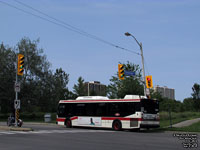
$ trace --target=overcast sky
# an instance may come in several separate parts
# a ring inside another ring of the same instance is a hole
[[[70,25],[118,46],[140,53],[139,47],[133,38],[124,36],[124,32],[129,32],[135,36],[139,42],[142,42],[144,54],[146,75],[153,75],[153,85],[165,86],[175,89],[175,98],[182,101],[185,97],[190,97],[192,92],[192,87],[194,83],[200,83],[200,47],[200,21],[199,17],[200,13],[200,1],[196,0],[109,0],[35,0],[17,0],[21,2],[41,11],[53,17],[63,21]],[[53,70],[61,67],[69,74],[70,81],[68,86],[71,91],[73,86],[77,81],[78,77],[81,76],[87,81],[99,81],[104,84],[108,85],[110,83],[109,79],[117,72],[118,62],[126,63],[128,61],[141,66],[141,56],[114,47],[110,45],[82,35],[45,20],[26,13],[21,11],[30,12],[35,15],[46,17],[20,4],[13,0],[0,0],[0,16],[1,20],[0,27],[0,42],[13,47],[24,37],[28,37],[32,40],[40,39],[39,47],[44,49],[44,53],[47,55],[47,59],[51,62]],[[1,1],[11,4],[9,6]]]

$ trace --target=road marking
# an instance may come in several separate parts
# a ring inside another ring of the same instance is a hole
[[[115,131],[99,130],[40,130],[36,131],[0,131],[0,136],[2,135],[6,135],[21,134],[52,134],[57,133],[61,134],[70,133],[108,133],[115,132]]]

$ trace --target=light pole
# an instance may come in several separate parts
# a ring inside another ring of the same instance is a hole
[[[142,66],[143,78],[144,94],[144,96],[147,96],[146,92],[146,88],[145,75],[144,62],[144,58],[143,54],[142,43],[141,42],[139,43],[135,37],[131,34],[127,32],[124,34],[127,36],[129,36],[133,37],[136,42],[139,46],[141,51],[142,62]]]
[[[90,90],[89,81],[88,84],[88,96],[90,96]]]

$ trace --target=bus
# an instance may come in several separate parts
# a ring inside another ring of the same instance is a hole
[[[75,100],[60,100],[58,105],[56,123],[59,125],[63,125],[69,128],[74,126],[83,127],[92,127],[111,128],[117,131],[119,130],[126,129],[155,128],[159,127],[159,107],[158,100],[148,99],[143,96],[131,95],[127,95],[122,99],[110,99],[106,97],[100,96],[87,96],[79,97]]]

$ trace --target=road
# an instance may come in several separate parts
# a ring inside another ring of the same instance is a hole
[[[120,131],[118,132],[110,130],[99,129],[73,128],[67,129],[63,127],[55,125],[37,124],[29,124],[24,124],[24,127],[33,127],[34,131],[25,132],[21,131],[0,131],[0,149],[3,150],[64,150],[148,150],[181,150],[185,149],[182,145],[183,140],[181,140],[177,137],[174,137],[172,132],[162,133],[145,132],[145,131],[140,132]]]

